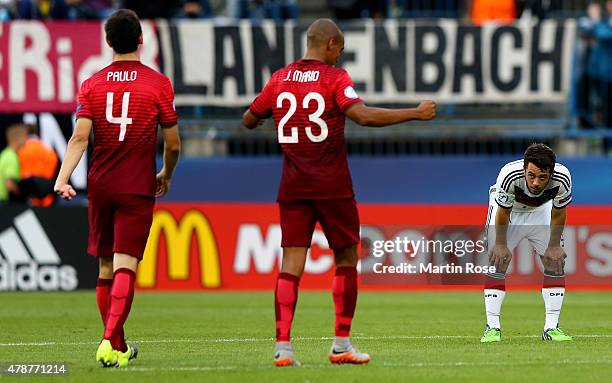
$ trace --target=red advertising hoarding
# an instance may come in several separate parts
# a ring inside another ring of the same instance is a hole
[[[275,204],[197,204],[161,203],[157,207],[144,260],[139,269],[137,284],[142,289],[182,290],[249,289],[272,289],[281,258],[281,234],[278,209]],[[566,270],[569,285],[584,288],[612,288],[612,207],[571,206],[568,210],[565,250],[568,255]],[[361,204],[362,240],[373,233],[384,236],[389,227],[419,228],[423,226],[478,225],[484,227],[487,210],[485,206],[467,205],[413,205]],[[300,287],[314,289],[328,289],[333,271],[333,255],[321,230],[317,228],[313,236],[313,244]],[[535,286],[542,276],[536,257],[518,254],[513,261],[514,270],[508,278],[518,286]],[[440,281],[425,278],[416,274],[409,284],[389,284],[375,285],[363,284],[363,288],[380,289],[423,288],[440,288]],[[367,254],[362,247],[360,253]]]

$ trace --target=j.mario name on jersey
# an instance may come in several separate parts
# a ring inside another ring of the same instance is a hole
[[[137,71],[109,71],[107,74],[107,82],[109,81],[118,82],[122,82],[135,81],[137,78]]]
[[[306,82],[314,82],[318,81],[319,77],[319,70],[313,71],[306,71],[304,72],[296,70],[290,70],[287,74],[286,78],[282,81],[289,81],[305,83]]]

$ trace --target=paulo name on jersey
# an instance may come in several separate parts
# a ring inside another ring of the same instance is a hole
[[[93,148],[88,177],[88,191],[89,195],[132,194],[154,196],[156,181],[156,146],[158,125],[167,128],[177,124],[177,115],[174,105],[174,94],[169,78],[137,61],[115,61],[82,83],[77,103],[76,117],[92,119],[93,125]]]
[[[554,171],[547,185],[541,193],[537,195],[530,193],[526,185],[526,181],[524,171],[524,161],[521,159],[507,164],[501,169],[495,186],[496,194],[495,200],[497,204],[505,208],[511,208],[515,211],[530,211],[539,209],[544,207],[547,202],[552,200],[552,206],[559,209],[565,207],[571,203],[572,197],[571,193],[572,185],[571,176],[569,170],[561,164],[556,163]]]
[[[352,80],[346,71],[316,60],[298,60],[273,74],[261,93],[250,106],[251,113],[261,119],[273,116],[278,132],[278,139],[284,154],[283,174],[278,195],[278,201],[354,198],[347,158],[347,153],[344,134],[345,118],[344,112],[349,106],[362,101],[354,90]]]

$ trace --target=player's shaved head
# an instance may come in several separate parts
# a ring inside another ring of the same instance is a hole
[[[309,27],[307,31],[307,42],[308,48],[314,48],[323,46],[327,44],[331,38],[338,41],[343,41],[343,34],[335,22],[330,19],[322,18],[313,22]]]

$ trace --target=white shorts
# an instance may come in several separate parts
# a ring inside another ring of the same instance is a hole
[[[552,207],[552,199],[540,207],[533,210],[525,211],[512,211],[510,217],[510,222],[507,233],[507,244],[510,251],[513,251],[520,242],[524,239],[528,240],[531,245],[539,256],[543,256],[548,244],[550,236],[550,227]],[[489,191],[489,204],[486,227],[487,239],[487,246],[489,254],[495,244],[495,218],[499,206],[495,200],[496,194],[495,187],[491,187]]]

